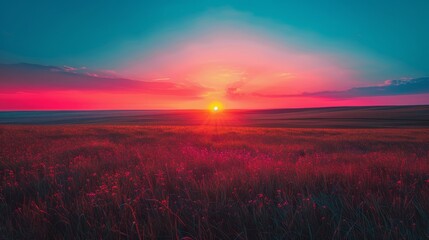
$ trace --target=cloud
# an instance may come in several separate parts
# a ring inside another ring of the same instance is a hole
[[[115,58],[120,60],[118,69],[138,78],[144,76],[150,79],[162,78],[166,76],[183,79],[213,88],[217,92],[210,95],[215,98],[242,99],[248,93],[261,89],[278,88],[279,85],[287,85],[290,93],[298,93],[304,91],[318,91],[329,84],[338,87],[347,88],[358,79],[365,78],[355,69],[360,69],[371,63],[373,68],[380,69],[378,64],[373,63],[375,58],[368,56],[361,50],[358,54],[347,47],[336,44],[314,33],[296,29],[286,25],[274,23],[268,20],[254,16],[252,14],[231,9],[215,9],[193,18],[179,30],[175,31],[158,32],[144,44],[140,41],[123,48],[130,54]],[[248,81],[245,86],[238,87],[229,85],[246,77]]]
[[[397,80],[387,80],[382,84],[373,86],[363,87],[357,87],[342,91],[327,91],[313,92],[309,93],[305,92],[301,94],[277,94],[253,93],[254,96],[262,97],[267,98],[277,98],[300,97],[318,97],[327,98],[342,99],[362,97],[384,96],[408,95],[429,93],[429,77],[424,77],[422,78],[407,79]]]
[[[46,66],[33,64],[0,64],[0,93],[33,92],[58,91],[91,91],[111,93],[125,93],[175,96],[197,98],[202,96],[208,89],[196,84],[188,83],[180,83],[165,81],[140,81],[117,77],[113,77],[112,72],[94,71],[90,71],[84,68]]]
[[[228,87],[226,90],[226,97],[230,99],[234,99],[239,98],[243,95],[240,91],[240,89],[236,87]]]
[[[243,80],[238,81],[234,82],[226,87],[225,92],[225,97],[229,99],[234,100],[239,99],[246,95],[243,91],[242,88],[245,84],[247,82]]]
[[[85,67],[77,67],[65,66],[65,65],[61,67],[51,67],[50,71],[55,72],[66,72],[70,73],[81,74],[96,77],[116,78],[120,77],[119,76],[115,71],[111,70],[91,70],[84,66]],[[23,65],[32,65],[30,64],[20,64]]]

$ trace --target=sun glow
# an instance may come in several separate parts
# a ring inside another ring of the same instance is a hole
[[[214,102],[210,104],[209,109],[211,112],[216,113],[221,111],[222,109],[223,111],[223,107],[221,103],[219,102]]]

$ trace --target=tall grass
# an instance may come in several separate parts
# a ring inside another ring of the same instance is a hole
[[[115,126],[89,125],[85,126],[0,126],[0,239],[239,239],[429,239],[429,129],[358,129],[299,129],[175,127]]]

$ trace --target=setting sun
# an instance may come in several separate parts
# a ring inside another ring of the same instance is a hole
[[[212,102],[209,106],[209,110],[213,112],[213,113],[220,112],[222,109],[223,111],[223,105],[219,102]]]

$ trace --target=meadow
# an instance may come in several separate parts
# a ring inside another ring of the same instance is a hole
[[[0,239],[307,239],[429,239],[429,129],[318,129],[193,126],[148,126],[88,124],[82,125],[17,126],[11,125],[0,125]]]

